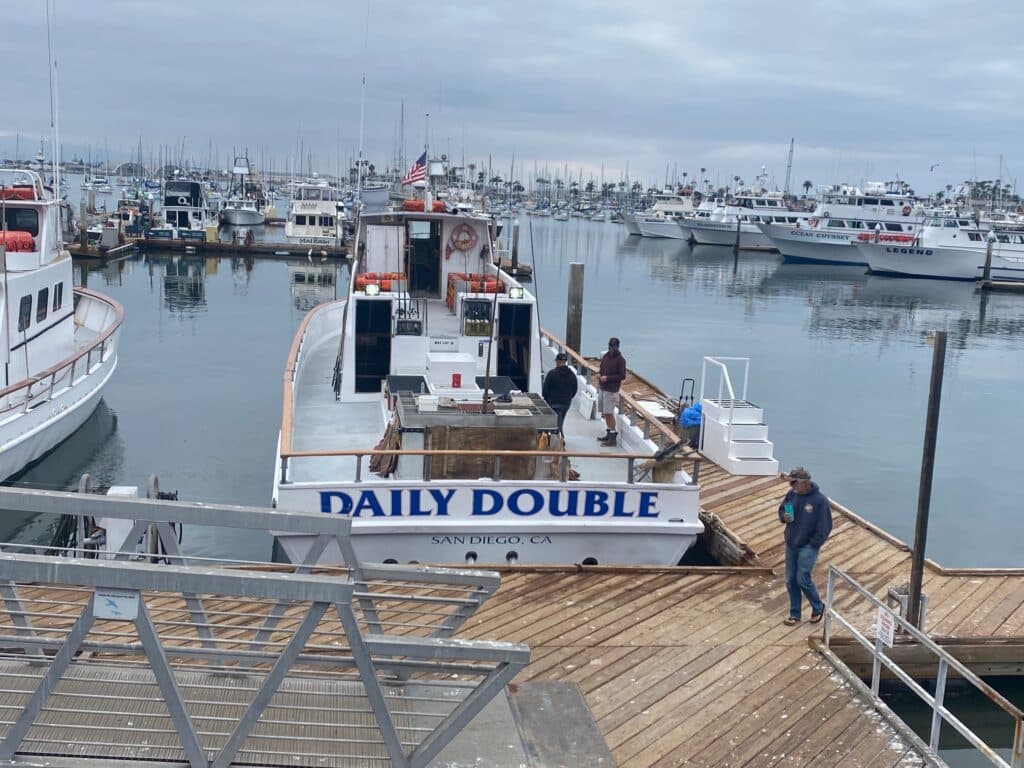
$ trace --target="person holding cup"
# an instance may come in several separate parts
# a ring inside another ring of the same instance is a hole
[[[801,621],[802,598],[806,596],[811,608],[810,623],[820,622],[824,613],[824,605],[813,582],[812,572],[822,546],[832,530],[832,520],[830,503],[817,484],[811,481],[811,474],[803,467],[796,467],[784,476],[789,482],[790,489],[778,507],[779,521],[786,525],[784,536],[786,544],[786,585],[790,600],[789,614],[784,623],[790,627]]]

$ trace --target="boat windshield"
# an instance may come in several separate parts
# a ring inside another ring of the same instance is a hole
[[[302,187],[296,190],[295,199],[311,201],[332,201],[336,200],[336,191],[330,188],[312,187]]]

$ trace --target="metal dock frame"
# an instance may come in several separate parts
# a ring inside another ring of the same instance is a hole
[[[30,633],[16,626],[10,606],[0,621],[0,646],[37,649],[44,658],[13,652],[0,653],[1,759],[23,761],[44,755],[87,758],[185,760],[193,768],[225,768],[233,764],[277,762],[319,764],[352,758],[360,765],[383,760],[401,768],[425,767],[529,660],[529,649],[521,644],[363,633],[354,613],[355,584],[335,576],[266,572],[256,573],[220,568],[0,553],[0,575],[11,582],[32,585],[31,610],[21,612],[38,620]],[[239,637],[239,613],[253,617],[277,604],[288,604],[294,629],[278,629],[256,649]],[[292,687],[311,683],[350,687],[316,707],[273,700],[287,680]],[[220,620],[201,631],[191,610],[167,611],[168,600],[183,604],[199,594]],[[342,754],[304,754],[317,759],[302,761],[290,751],[274,753],[281,741],[328,745]],[[349,647],[339,646],[337,632],[315,634],[329,607],[334,606]],[[166,710],[138,712],[139,704],[155,686]],[[285,718],[263,718],[269,707],[287,712]],[[369,736],[365,715],[371,714],[379,739]],[[390,676],[397,671],[416,678],[397,683]],[[351,706],[352,696],[368,701],[369,709]],[[419,686],[434,695],[405,693]],[[235,762],[241,751],[258,757]],[[284,735],[272,732],[278,725],[290,730]],[[187,614],[190,623],[168,617]],[[172,727],[161,730],[157,724],[169,720]],[[423,711],[427,703],[441,710]]]

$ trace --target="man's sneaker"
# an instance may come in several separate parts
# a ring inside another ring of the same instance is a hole
[[[617,444],[617,432],[612,432],[602,438],[598,438],[598,442],[607,447],[615,447]]]

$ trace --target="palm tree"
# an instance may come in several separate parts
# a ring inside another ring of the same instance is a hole
[[[805,191],[805,195],[806,197],[810,190],[813,186],[813,182],[810,180],[805,180],[802,185]]]

